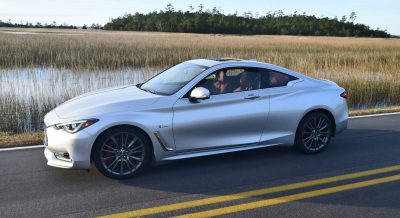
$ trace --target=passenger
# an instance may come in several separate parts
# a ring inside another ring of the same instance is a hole
[[[273,71],[270,75],[270,87],[276,87],[283,86],[287,85],[284,83],[287,81],[287,77],[283,75],[277,73],[273,73]]]
[[[271,74],[270,79],[270,87],[274,87],[279,86],[278,83],[279,85],[279,80],[277,75],[275,74]]]
[[[226,71],[222,70],[216,74],[218,79],[213,85],[213,88],[214,94],[221,94],[226,93],[228,92],[228,88],[230,88],[230,85],[228,81],[227,80],[226,75]]]
[[[250,78],[250,73],[245,71],[240,74],[240,82],[239,80],[240,84],[239,87],[234,90],[234,92],[238,92],[245,91],[249,90]]]

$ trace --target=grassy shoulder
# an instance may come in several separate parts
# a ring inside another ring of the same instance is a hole
[[[43,139],[44,135],[43,132],[34,132],[22,133],[18,133],[0,132],[0,148],[10,147],[23,146],[34,145],[38,145],[43,144]]]
[[[19,133],[14,133],[0,132],[0,148],[13,147],[20,146],[37,145],[42,144],[43,140],[43,132],[39,132]],[[351,116],[356,116],[374,114],[385,113],[396,112],[400,112],[400,106],[392,106],[394,107],[380,108],[375,108],[371,109],[359,110],[350,111],[349,114]]]
[[[380,108],[374,108],[359,110],[354,110],[349,112],[349,116],[356,116],[367,115],[374,114],[387,113],[396,112],[400,112],[400,106],[390,106],[392,107]]]

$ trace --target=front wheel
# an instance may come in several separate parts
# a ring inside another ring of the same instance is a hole
[[[120,127],[110,130],[99,137],[94,146],[93,160],[97,169],[105,176],[116,179],[125,179],[133,177],[145,168],[149,161],[151,156],[150,153],[150,142],[144,134],[136,129],[128,127]]]
[[[314,112],[309,114],[303,118],[299,125],[296,133],[295,146],[297,149],[305,153],[311,154],[320,152],[329,144],[332,134],[333,129],[333,125],[331,120],[325,113],[319,112]]]

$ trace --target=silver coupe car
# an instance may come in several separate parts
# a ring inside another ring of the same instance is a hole
[[[273,146],[292,146],[305,153],[318,153],[329,144],[330,139],[347,128],[348,117],[347,96],[345,90],[332,81],[314,79],[288,69],[252,60],[224,59],[197,59],[181,63],[166,70],[142,84],[130,85],[99,90],[76,97],[60,105],[45,116],[45,155],[48,165],[63,168],[90,169],[92,163],[106,176],[117,179],[129,178],[139,173],[147,166],[173,160]]]

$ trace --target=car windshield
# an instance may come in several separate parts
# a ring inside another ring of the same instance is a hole
[[[154,94],[165,95],[172,95],[183,87],[199,74],[209,67],[187,62],[185,62],[174,66],[166,70],[149,80],[145,83],[138,86],[142,90],[150,92]]]

